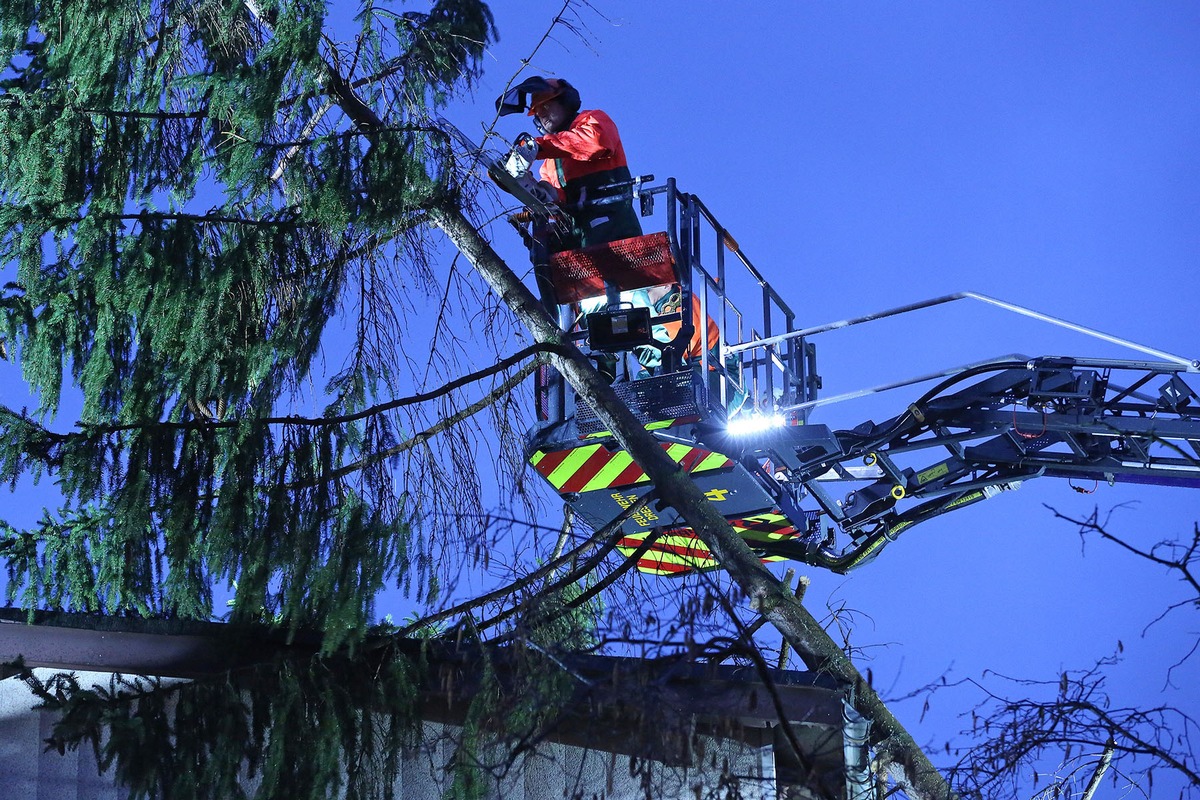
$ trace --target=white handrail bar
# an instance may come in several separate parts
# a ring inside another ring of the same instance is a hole
[[[1118,337],[975,292],[966,291],[898,307],[885,311],[816,326],[735,345],[727,346],[726,352],[735,353],[778,344],[788,340],[814,335],[818,333],[845,328],[867,322],[894,316],[963,299],[972,299],[1115,344],[1183,366],[1188,372],[1200,373],[1200,359],[1190,359],[1146,346]]]

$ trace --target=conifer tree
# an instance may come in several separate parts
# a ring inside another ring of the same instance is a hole
[[[479,507],[470,458],[443,467],[431,436],[470,438],[461,422],[490,402],[505,404],[536,348],[413,398],[401,347],[403,290],[430,290],[426,218],[432,208],[462,205],[460,167],[429,115],[476,79],[483,48],[497,35],[489,8],[477,0],[437,0],[424,12],[365,2],[348,46],[326,36],[325,4],[288,0],[53,0],[6,5],[0,14],[0,267],[4,269],[0,347],[39,399],[34,410],[0,407],[0,472],[8,482],[55,481],[63,500],[31,527],[0,520],[0,549],[6,561],[8,600],[27,608],[164,618],[180,625],[217,616],[214,595],[232,586],[230,623],[281,628],[317,643],[317,655],[289,655],[212,680],[173,684],[119,678],[95,691],[62,675],[45,684],[26,672],[31,689],[62,715],[51,744],[62,749],[88,742],[134,796],[381,797],[391,793],[401,747],[411,732],[423,658],[378,632],[367,642],[376,594],[387,584],[417,578],[418,594],[435,597],[440,530],[414,531],[431,485],[450,509]],[[580,602],[556,614],[578,591],[569,586],[542,592],[528,634],[562,640],[562,619],[580,614]],[[337,320],[350,320],[353,333],[341,368],[326,386],[311,387],[323,345]],[[458,795],[478,789],[467,742],[453,784]],[[473,403],[452,396],[455,388],[490,378],[500,385]],[[401,417],[418,400],[440,399],[442,408]],[[321,404],[318,414],[298,416],[315,395]]]
[[[488,7],[478,0],[438,0],[425,12],[364,4],[350,50],[326,37],[323,3],[225,0],[54,0],[6,4],[0,19],[0,262],[5,268],[2,346],[39,400],[35,410],[0,408],[0,473],[11,482],[30,476],[59,483],[64,504],[30,529],[0,523],[12,591],[21,590],[25,606],[200,619],[212,616],[214,587],[236,586],[233,620],[267,618],[328,631],[330,648],[364,631],[376,591],[422,559],[408,524],[420,499],[395,488],[387,452],[408,437],[401,419],[371,406],[400,392],[393,286],[426,287],[423,216],[455,191],[456,171],[443,137],[424,120],[477,76],[480,54],[496,33]],[[310,420],[295,417],[330,323],[341,313],[357,325],[343,367],[329,383],[309,392],[324,404]],[[387,122],[368,129],[352,124],[345,103],[351,79],[360,83],[355,98],[387,111]],[[426,458],[413,472],[437,472],[437,459]]]

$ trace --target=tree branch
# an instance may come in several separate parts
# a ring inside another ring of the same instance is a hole
[[[1183,580],[1190,585],[1197,595],[1196,599],[1200,601],[1200,579],[1191,571],[1200,553],[1200,523],[1194,523],[1192,542],[1186,546],[1178,541],[1162,540],[1147,551],[1133,545],[1108,531],[1105,524],[1100,522],[1098,509],[1094,509],[1091,515],[1085,519],[1074,518],[1063,514],[1053,507],[1048,505],[1046,507],[1059,519],[1069,522],[1079,527],[1081,535],[1089,531],[1097,533],[1102,538],[1115,544],[1133,554],[1181,574]],[[1165,548],[1171,551],[1173,557],[1165,558],[1156,552],[1159,548]],[[1182,548],[1182,556],[1177,554]]]
[[[565,349],[551,355],[551,362],[571,385],[580,401],[590,404],[607,429],[655,484],[664,501],[675,507],[749,599],[752,607],[769,619],[811,669],[825,671],[855,686],[858,710],[873,721],[873,739],[903,770],[915,797],[944,799],[957,797],[914,740],[816,620],[767,569],[686,474],[670,459],[583,355],[568,340],[535,297],[488,244],[458,208],[446,207],[431,212],[431,217],[534,336],[535,341],[557,344]]]
[[[422,618],[397,632],[394,638],[404,638],[423,628],[447,618],[464,614],[478,607],[503,598],[521,590],[549,575],[562,566],[610,538],[630,516],[640,510],[653,497],[652,493],[641,498],[603,527],[595,532],[579,546],[552,559],[528,575],[501,588],[464,602],[453,607]]]
[[[554,345],[533,344],[501,360],[494,365],[459,377],[434,390],[377,404],[361,411],[343,415],[314,418],[296,416],[266,417],[249,420],[196,420],[176,422],[166,421],[105,425],[82,423],[78,425],[91,435],[106,434],[143,429],[163,429],[178,430],[199,429],[210,430],[234,428],[250,425],[293,425],[319,427],[339,425],[357,421],[396,409],[426,402],[445,396],[462,387],[504,371],[533,355],[550,353],[556,349]],[[521,372],[522,378],[531,373],[532,369],[544,362],[540,358]],[[499,396],[496,389],[487,396],[493,400]],[[502,385],[510,387],[511,379]]]
[[[985,700],[971,712],[972,734],[985,733],[987,740],[968,749],[954,771],[966,775],[976,793],[994,797],[997,784],[1015,782],[1017,771],[1040,759],[1047,750],[1063,750],[1067,761],[1074,747],[1102,747],[1110,764],[1124,756],[1146,756],[1152,760],[1151,767],[1140,768],[1139,773],[1148,773],[1156,761],[1174,771],[1194,787],[1200,787],[1200,780],[1190,742],[1198,729],[1195,720],[1172,707],[1111,709],[1101,668],[1116,662],[1105,658],[1088,671],[1064,673],[1057,681],[1016,680],[990,673],[1024,687],[1023,693],[1041,688],[1054,691],[1050,699],[1008,698],[971,679],[950,685],[970,684],[986,694]]]
[[[456,413],[442,419],[434,425],[414,435],[400,444],[376,452],[365,458],[347,465],[310,481],[290,484],[283,488],[290,489],[319,485],[339,479],[402,453],[422,443],[486,408],[510,392],[541,365],[541,357],[521,369],[495,389],[480,399]]]
[[[1115,747],[1114,741],[1110,738],[1106,744],[1094,771],[1086,787],[1081,800],[1091,800],[1096,792],[1103,777],[1110,765],[1112,760]]]

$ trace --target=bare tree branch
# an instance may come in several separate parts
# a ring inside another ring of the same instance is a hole
[[[540,358],[519,370],[485,396],[456,413],[443,418],[438,423],[414,435],[397,445],[377,451],[364,458],[322,475],[313,481],[291,484],[284,488],[290,489],[311,485],[317,485],[340,479],[348,475],[391,458],[427,441],[437,434],[448,429],[488,407],[513,390],[542,364]]]
[[[983,741],[966,749],[953,771],[971,796],[996,797],[1004,787],[1015,788],[1019,775],[1048,756],[1059,756],[1064,763],[1071,760],[1073,751],[1082,747],[1097,747],[1108,753],[1110,764],[1136,779],[1146,776],[1157,766],[1166,767],[1180,776],[1193,791],[1200,789],[1200,770],[1193,741],[1200,736],[1200,724],[1179,709],[1163,706],[1151,708],[1114,707],[1107,693],[1103,669],[1117,663],[1112,659],[1103,659],[1087,671],[1065,671],[1057,681],[1014,679],[990,671],[986,676],[1019,687],[1019,696],[998,692],[971,678],[948,686],[972,686],[983,693],[984,700],[970,712],[971,729],[963,733]]]
[[[1195,601],[1200,603],[1200,578],[1192,571],[1200,559],[1200,523],[1193,523],[1192,540],[1186,544],[1178,540],[1162,540],[1147,550],[1136,546],[1107,530],[1107,519],[1102,522],[1099,517],[1099,510],[1095,509],[1088,517],[1081,519],[1062,514],[1051,506],[1047,507],[1057,518],[1078,526],[1081,537],[1089,531],[1139,557],[1178,573],[1181,577],[1196,593]]]
[[[606,525],[595,532],[577,547],[550,560],[531,573],[505,586],[431,615],[427,615],[397,632],[396,637],[403,638],[442,620],[463,615],[475,609],[522,591],[538,581],[552,574],[561,567],[611,539],[629,517],[640,510],[654,497],[649,493],[634,503]]]

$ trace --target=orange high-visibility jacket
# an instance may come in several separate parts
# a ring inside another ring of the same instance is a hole
[[[540,167],[540,176],[558,190],[560,202],[577,202],[579,186],[584,184],[597,186],[629,178],[626,156],[616,125],[605,112],[597,110],[580,111],[566,130],[536,137],[539,148],[538,157],[546,159]],[[599,175],[613,170],[624,170],[617,174]],[[579,180],[589,176],[593,176],[587,181]]]

